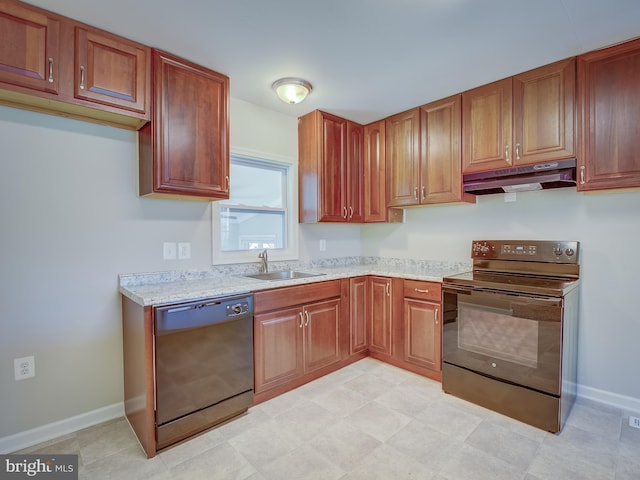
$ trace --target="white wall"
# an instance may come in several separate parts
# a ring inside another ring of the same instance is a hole
[[[137,194],[137,135],[133,132],[0,106],[0,380],[0,443],[6,437],[122,402],[121,318],[117,275],[123,273],[209,267],[211,263],[211,215],[209,203],[139,198]],[[568,238],[582,241],[583,289],[579,382],[588,388],[640,399],[640,388],[634,368],[640,363],[636,342],[640,338],[639,301],[634,277],[640,269],[636,246],[640,233],[640,192],[586,196],[567,190],[518,194],[518,202],[504,205],[500,196],[482,197],[478,205],[423,208],[407,211],[406,225],[300,225],[300,253],[302,259],[359,255],[457,260],[467,259],[471,239],[481,237]],[[297,120],[232,98],[231,107],[231,148],[240,153],[266,153],[297,159]],[[162,242],[192,242],[192,260],[162,261]],[[35,354],[37,377],[17,382],[13,380],[13,358]],[[319,239],[326,239],[327,251],[319,252]]]
[[[210,203],[140,198],[137,194],[137,133],[129,131],[0,106],[0,292],[0,441],[4,437],[123,402],[120,298],[118,292],[118,274],[191,268],[209,268],[211,264],[211,216]],[[297,119],[231,99],[231,147],[243,151],[267,152],[284,157],[297,158]],[[162,260],[162,245],[164,241],[192,243],[192,260]],[[16,382],[13,377],[13,358],[35,355],[36,377]]]
[[[367,225],[362,228],[363,255],[377,255],[386,257],[464,260],[469,260],[471,239],[525,239],[578,240],[581,244],[581,295],[578,376],[582,394],[605,400],[640,406],[640,383],[637,370],[640,360],[638,341],[640,337],[640,297],[637,277],[640,271],[640,192],[613,193],[584,195],[572,188],[537,192],[518,193],[516,203],[505,203],[503,194],[479,197],[476,205],[428,207],[407,210],[406,223],[397,225]],[[616,394],[627,398],[615,399]]]

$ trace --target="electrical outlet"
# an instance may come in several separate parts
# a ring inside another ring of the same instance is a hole
[[[177,250],[176,243],[174,242],[164,242],[163,247],[163,258],[166,260],[175,260],[177,257]]]
[[[14,376],[16,381],[34,377],[35,375],[35,361],[34,356],[25,357],[14,359]]]
[[[633,416],[630,415],[629,418],[629,425],[632,427],[636,428],[640,428],[640,418]]]
[[[191,256],[191,246],[190,242],[182,242],[178,243],[178,258],[181,259],[189,259]]]

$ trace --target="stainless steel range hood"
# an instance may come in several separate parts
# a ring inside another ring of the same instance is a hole
[[[529,191],[554,188],[571,187],[576,185],[576,159],[568,159],[554,162],[516,167],[485,172],[467,174],[463,175],[464,192],[477,195],[499,193]]]

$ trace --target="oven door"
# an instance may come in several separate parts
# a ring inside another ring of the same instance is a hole
[[[445,285],[443,287],[443,362],[491,377],[554,395],[559,396],[561,389],[561,355],[563,299],[485,290],[479,288]]]

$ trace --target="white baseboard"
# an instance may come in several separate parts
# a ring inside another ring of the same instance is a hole
[[[577,396],[586,399],[631,412],[640,412],[640,399],[628,396],[618,394],[603,390],[582,385],[577,385]]]
[[[25,449],[43,442],[110,420],[124,416],[124,404],[120,402],[75,416],[12,435],[0,438],[0,454],[6,454]]]

